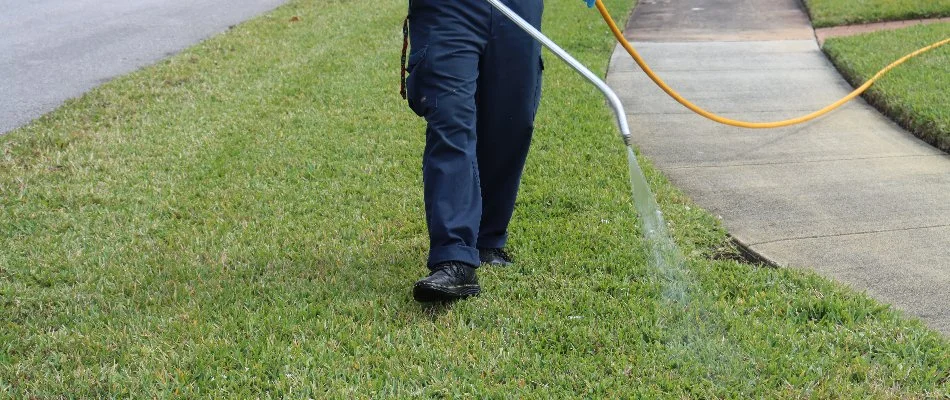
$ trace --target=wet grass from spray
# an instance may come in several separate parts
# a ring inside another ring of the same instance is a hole
[[[404,0],[295,2],[151,67],[108,83],[0,141],[0,398],[131,397],[298,398],[443,397],[846,398],[940,397],[949,393],[950,345],[945,338],[861,295],[808,273],[739,263],[716,219],[692,204],[647,164],[643,167],[671,231],[685,256],[682,278],[671,279],[652,267],[630,194],[623,149],[601,95],[566,67],[549,58],[537,131],[511,233],[516,267],[480,269],[484,295],[455,305],[422,307],[409,297],[410,283],[423,275],[427,241],[423,219],[420,168],[424,124],[410,113],[396,93]],[[613,43],[598,15],[572,0],[546,1],[545,31],[580,59],[603,74]],[[681,303],[663,293],[670,282],[686,282]],[[629,3],[613,0],[607,2],[619,16]]]
[[[950,16],[950,0],[804,0],[815,27],[825,27],[842,25],[913,19],[945,17]]]
[[[950,45],[946,45],[909,61],[894,70],[877,82],[864,94],[864,98],[888,116],[910,131],[945,151],[950,151],[950,77]],[[860,86],[880,69],[902,56],[917,49],[942,39],[950,38],[950,23],[937,23],[886,31],[882,31],[850,37],[829,38],[822,48],[835,65],[852,85]]]

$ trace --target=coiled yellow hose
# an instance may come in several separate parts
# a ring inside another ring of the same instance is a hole
[[[772,128],[789,126],[809,121],[825,114],[837,108],[858,96],[868,89],[871,85],[891,70],[912,58],[946,44],[950,42],[950,38],[944,39],[915,51],[900,58],[876,73],[872,78],[843,98],[815,112],[796,118],[771,122],[750,122],[736,120],[720,116],[705,110],[684,98],[671,88],[650,68],[632,45],[627,41],[622,32],[617,26],[601,0],[596,0],[596,5],[604,20],[609,26],[615,37],[619,42],[633,58],[636,63],[648,76],[654,82],[665,92],[679,103],[698,114],[711,120],[728,125],[746,128]]]

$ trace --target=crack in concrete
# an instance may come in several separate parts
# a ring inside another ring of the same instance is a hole
[[[820,235],[815,235],[778,239],[760,242],[751,243],[745,244],[749,247],[784,242],[800,240],[825,238],[834,237],[854,236],[893,232],[932,229],[946,227],[950,227],[950,223],[945,224],[933,225],[928,226],[910,227],[887,229],[856,232]]]

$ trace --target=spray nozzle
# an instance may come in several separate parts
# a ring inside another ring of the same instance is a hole
[[[597,0],[583,0],[585,1],[588,8],[592,8],[595,5],[596,1]]]

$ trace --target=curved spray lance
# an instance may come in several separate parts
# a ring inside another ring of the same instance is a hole
[[[627,148],[628,163],[634,203],[640,217],[641,228],[651,253],[651,261],[663,274],[667,281],[664,290],[664,297],[674,301],[685,301],[684,258],[669,233],[664,219],[634,152],[629,128],[622,102],[612,89],[599,77],[564,50],[505,5],[499,0],[485,0],[527,33],[584,77],[604,94],[615,115],[620,134]],[[589,6],[593,6],[596,0],[584,0]]]

